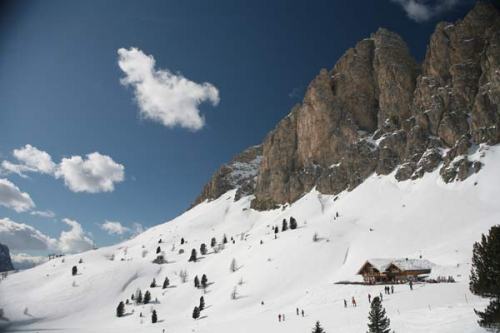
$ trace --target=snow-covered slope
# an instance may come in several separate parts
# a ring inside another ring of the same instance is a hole
[[[117,245],[51,261],[29,270],[14,274],[0,282],[0,306],[11,323],[10,330],[27,329],[60,332],[163,332],[227,332],[309,332],[316,320],[320,320],[327,332],[365,332],[369,307],[367,293],[374,295],[383,290],[383,286],[338,285],[336,281],[361,279],[355,274],[366,259],[398,257],[425,258],[437,264],[431,275],[451,275],[459,282],[452,284],[417,284],[412,292],[407,285],[396,285],[394,294],[385,296],[383,302],[396,332],[484,332],[477,324],[473,309],[485,307],[486,301],[469,294],[468,285],[472,244],[493,225],[500,222],[500,148],[484,146],[473,155],[484,163],[484,169],[461,182],[445,184],[436,172],[414,181],[396,182],[393,176],[372,176],[353,191],[341,193],[337,197],[322,195],[314,190],[293,204],[273,211],[259,212],[249,209],[251,196],[234,202],[234,190],[216,200],[202,203],[170,222],[152,228],[133,239]],[[143,305],[126,305],[126,317],[116,318],[115,313],[118,303],[130,297],[138,288],[151,291],[153,300],[158,297],[158,303]],[[222,251],[215,253],[211,250],[197,262],[188,262],[191,248],[199,249],[202,242],[209,246],[211,236],[221,241],[224,234],[235,239],[235,243],[229,242]],[[193,309],[203,292],[193,287],[193,278],[206,273],[211,284],[204,295],[207,306],[199,320],[191,319]],[[300,228],[279,233],[275,240],[272,227],[291,215],[297,219]],[[158,245],[170,263],[161,265],[152,264]],[[161,285],[167,275],[172,286],[166,289],[148,288],[153,278]],[[344,308],[343,299],[350,300],[354,295],[359,306]],[[181,283],[178,272],[185,268],[189,275],[188,283]],[[151,308],[158,312],[159,323],[151,324]],[[230,272],[230,264],[234,257],[239,267],[236,272]],[[73,264],[78,266],[79,274],[73,278],[70,271]],[[296,307],[305,310],[305,317],[295,316]],[[236,285],[239,298],[232,300],[230,295]],[[286,322],[277,322],[279,312],[286,315]],[[320,237],[318,243],[312,240],[315,233]],[[180,246],[181,236],[188,242]]]

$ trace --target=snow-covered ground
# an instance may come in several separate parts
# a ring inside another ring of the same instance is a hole
[[[417,284],[412,292],[407,285],[396,285],[394,294],[384,296],[383,303],[391,320],[391,327],[397,332],[484,332],[476,323],[474,308],[483,308],[487,301],[472,295],[468,288],[472,244],[493,225],[500,222],[500,148],[484,148],[474,156],[485,164],[482,170],[462,182],[444,184],[437,173],[427,174],[423,179],[398,183],[393,176],[373,176],[351,192],[344,192],[336,198],[313,191],[292,205],[271,211],[259,212],[249,209],[250,197],[233,202],[234,190],[214,201],[200,204],[172,221],[152,228],[133,239],[117,245],[47,262],[32,269],[13,274],[0,283],[0,306],[12,323],[8,329],[53,332],[131,332],[223,332],[309,332],[317,319],[328,332],[365,332],[369,307],[367,295],[382,292],[384,286],[338,285],[333,282],[361,279],[355,274],[367,258],[424,258],[436,263],[431,275],[452,275],[458,282],[453,284]],[[158,297],[158,303],[143,305],[126,305],[126,317],[117,318],[115,314],[118,303],[130,297],[138,288],[151,291],[153,300]],[[297,219],[300,228],[279,233],[275,240],[272,227],[291,215]],[[235,245],[230,241],[221,252],[214,253],[210,247],[210,239],[215,236],[220,243],[224,234],[235,239]],[[192,248],[199,250],[201,242],[207,243],[210,252],[197,262],[187,262]],[[206,273],[210,283],[206,294],[193,286],[193,278]],[[206,306],[200,319],[193,321],[191,314],[201,295],[205,296]],[[170,263],[161,265],[152,264],[158,245]],[[149,287],[153,277],[161,285],[167,275],[172,286],[166,289]],[[343,300],[355,296],[359,306],[344,308]],[[183,269],[188,270],[189,282],[181,283],[178,272]],[[151,324],[151,309],[158,311],[159,323]],[[239,267],[236,272],[230,272],[230,264],[234,257]],[[73,278],[70,271],[73,264],[78,266],[79,274]],[[305,317],[295,316],[296,307],[305,310]],[[230,296],[235,286],[239,295],[235,301]],[[286,314],[286,321],[278,322],[278,313]],[[317,243],[312,240],[315,233],[321,238]],[[180,245],[181,236],[185,238],[187,244]],[[341,215],[337,220],[333,218],[337,211]],[[140,311],[146,316],[141,320]]]

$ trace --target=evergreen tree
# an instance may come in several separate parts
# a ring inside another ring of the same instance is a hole
[[[371,304],[371,309],[369,313],[369,320],[368,327],[369,329],[367,333],[390,333],[390,320],[386,315],[386,311],[382,305],[379,297],[374,297]]]
[[[193,314],[192,315],[193,319],[198,319],[200,315],[200,311],[198,307],[196,305],[193,310]]]
[[[77,267],[78,266],[73,266],[72,269],[72,274],[73,276],[77,275],[78,270]]]
[[[481,238],[481,242],[475,242],[473,250],[472,266],[470,280],[470,289],[473,294],[491,298],[490,303],[484,312],[475,311],[480,318],[479,322],[480,326],[495,329],[500,333],[500,225],[492,227],[487,236],[483,234]]]
[[[319,321],[317,321],[312,331],[312,333],[326,333],[326,332],[321,326]]]
[[[202,255],[206,255],[207,251],[207,248],[205,243],[202,243],[200,247],[200,252]]]
[[[193,261],[194,262],[198,261],[197,260],[197,253],[196,249],[192,249],[191,255],[188,261],[191,262]]]
[[[227,241],[227,237],[224,233],[223,240],[223,244],[227,244],[228,240]]]
[[[138,304],[142,303],[143,299],[141,290],[138,289],[136,293],[136,298],[135,296],[136,302]]]
[[[217,242],[216,243],[216,238],[214,237],[212,237],[210,245],[212,248],[216,246]]]
[[[153,310],[152,315],[152,322],[153,324],[157,322],[157,315],[156,310]]]
[[[158,255],[161,251],[161,247],[159,245],[156,250],[156,252]]]
[[[237,263],[235,258],[233,258],[230,265],[230,271],[233,272],[237,271],[238,268]]]
[[[204,288],[206,288],[208,284],[208,280],[206,274],[204,274],[202,275],[201,284],[202,288],[206,289]]]
[[[199,288],[200,287],[200,283],[197,274],[194,279],[194,284],[195,288]]]
[[[294,219],[296,218],[290,217],[290,228],[291,230],[295,230],[297,227],[297,221]]]
[[[117,317],[122,317],[124,314],[124,310],[125,306],[123,302],[124,301],[121,301],[118,306],[116,310],[116,313]]]
[[[169,281],[168,277],[165,277],[165,280],[164,280],[162,288],[165,289],[169,286]]]
[[[205,308],[205,304],[204,297],[202,296],[200,297],[199,310],[201,311]]]
[[[149,291],[146,291],[144,295],[143,303],[146,304],[148,304],[151,300],[151,295]]]
[[[150,285],[151,288],[155,288],[157,285],[156,286],[156,281],[154,277],[153,280],[151,284]]]
[[[286,220],[287,219],[283,219],[282,226],[282,231],[286,231],[288,228],[288,224]]]

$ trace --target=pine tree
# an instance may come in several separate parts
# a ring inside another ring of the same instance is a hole
[[[207,251],[206,244],[204,243],[202,243],[200,247],[200,251],[201,255],[206,255]]]
[[[205,304],[204,297],[202,296],[200,297],[199,310],[201,311],[205,308]]]
[[[368,327],[369,329],[367,333],[390,333],[390,320],[386,315],[386,311],[382,305],[379,297],[374,297],[371,304],[371,309],[369,313],[369,320]]]
[[[197,260],[197,254],[196,249],[192,249],[191,255],[188,261],[191,262],[196,262]]]
[[[216,243],[216,238],[214,237],[212,237],[210,245],[212,248],[216,246],[217,242]]]
[[[142,293],[141,290],[138,289],[136,293],[136,298],[135,296],[136,302],[138,304],[142,303],[143,299]]]
[[[194,284],[195,288],[199,288],[200,287],[200,283],[197,274],[194,279]]]
[[[146,304],[148,304],[151,300],[151,295],[149,291],[146,291],[144,295],[143,303]]]
[[[152,315],[152,322],[153,324],[157,322],[157,315],[156,310],[153,310]]]
[[[159,245],[156,250],[156,254],[159,254],[161,252],[161,248]]]
[[[73,266],[72,269],[72,274],[73,276],[77,275],[78,270],[77,267],[78,266]]]
[[[295,230],[297,227],[297,221],[294,219],[296,218],[290,217],[290,228],[291,230]]]
[[[206,274],[204,274],[202,275],[201,284],[202,288],[206,289],[204,288],[206,288],[208,284],[208,280]]]
[[[200,315],[200,311],[198,307],[196,305],[193,310],[193,314],[192,315],[193,319],[198,319]]]
[[[154,277],[150,285],[151,288],[155,288],[157,285],[156,286],[156,281]]]
[[[233,272],[237,271],[238,267],[237,266],[236,260],[237,259],[233,258],[230,265],[230,271]]]
[[[470,289],[473,294],[491,298],[490,303],[484,312],[474,310],[480,319],[479,324],[483,327],[495,329],[500,333],[500,225],[492,227],[487,236],[483,234],[481,238],[481,242],[475,242],[473,250],[472,266],[470,280]]]
[[[164,280],[162,288],[165,289],[169,286],[169,281],[168,277],[165,277],[165,280]]]
[[[120,302],[116,310],[116,313],[117,317],[122,317],[124,314],[124,310],[125,306],[123,302],[124,301],[120,301]]]
[[[319,321],[317,321],[314,328],[313,327],[312,333],[326,333],[326,332],[321,326]]]
[[[286,220],[287,219],[283,219],[282,226],[282,231],[286,231],[288,228],[288,224]]]

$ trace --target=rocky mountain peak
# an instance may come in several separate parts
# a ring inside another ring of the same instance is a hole
[[[439,23],[431,37],[423,64],[419,66],[411,55],[405,42],[398,34],[382,28],[346,51],[331,70],[322,69],[309,85],[303,99],[266,137],[261,147],[262,155],[258,172],[242,194],[256,194],[251,207],[258,209],[269,209],[288,202],[293,202],[315,187],[322,193],[331,194],[353,189],[373,173],[386,175],[392,173],[400,181],[418,178],[438,168],[445,182],[464,179],[481,168],[481,163],[470,158],[471,153],[478,149],[479,144],[496,144],[500,142],[500,20],[498,10],[491,4],[479,2],[464,18],[454,23]],[[200,198],[215,198],[231,188],[231,182],[226,180],[228,172],[224,165],[206,186]]]
[[[3,272],[13,270],[14,268],[12,264],[9,249],[6,245],[0,244],[0,272]]]

